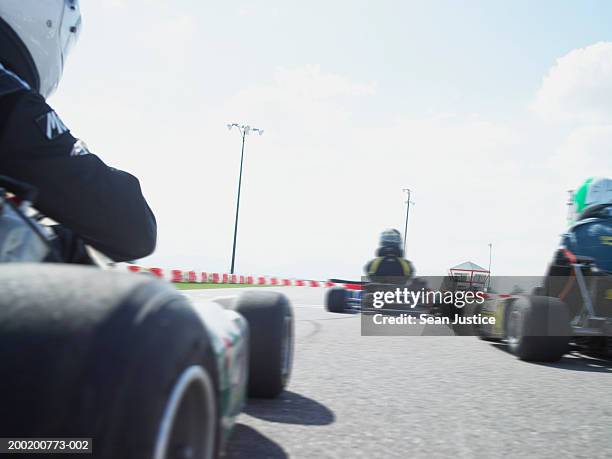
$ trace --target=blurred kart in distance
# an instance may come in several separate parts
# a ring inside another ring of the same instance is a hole
[[[329,279],[329,283],[336,284],[327,290],[325,300],[325,306],[327,311],[337,313],[355,313],[361,311],[361,301],[363,293],[363,288],[366,282],[360,281],[351,281],[339,279]]]
[[[389,277],[388,282],[372,282],[368,280],[354,281],[350,281],[339,279],[330,279],[328,282],[336,284],[327,291],[325,302],[326,311],[337,313],[363,313],[368,314],[373,312],[387,314],[412,312],[416,312],[415,307],[420,305],[413,306],[395,301],[385,301],[383,305],[379,307],[375,306],[374,297],[375,294],[383,295],[387,292],[394,293],[399,289],[403,291],[405,289],[416,291],[427,288],[427,284],[422,278],[412,278],[407,281],[399,277],[395,279]]]

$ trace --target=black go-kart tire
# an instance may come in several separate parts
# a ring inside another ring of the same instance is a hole
[[[606,358],[612,356],[612,338],[604,336],[596,336],[592,337],[581,337],[574,340],[575,347],[582,352],[595,356]]]
[[[502,339],[500,338],[487,336],[485,335],[479,335],[481,334],[477,335],[480,340],[487,342],[498,343],[502,341]]]
[[[326,296],[326,300],[325,302],[327,311],[335,313],[341,313],[345,312],[347,303],[347,295],[345,289],[338,287],[333,287],[327,291]]]
[[[274,398],[280,395],[288,384],[292,369],[294,346],[294,320],[292,308],[286,296],[275,292],[252,291],[243,293],[238,299],[234,309],[246,319],[249,325],[250,333],[249,373],[248,384],[248,396],[256,398]]]
[[[187,447],[199,458],[211,458],[217,455],[219,428],[216,366],[208,334],[201,320],[185,298],[169,285],[148,277],[100,270],[95,268],[46,264],[10,265],[0,266],[0,403],[4,414],[0,418],[0,432],[7,437],[92,438],[93,458],[173,458]]]
[[[568,308],[561,300],[552,297],[524,296],[511,302],[506,313],[506,324],[505,331],[510,351],[523,361],[556,362],[569,350],[569,339],[571,331]]]

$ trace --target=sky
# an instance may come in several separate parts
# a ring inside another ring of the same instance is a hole
[[[74,133],[108,164],[136,174],[158,221],[158,248],[139,264],[226,273],[230,264],[240,156],[240,135],[224,126],[234,122],[264,129],[264,135],[247,137],[236,261],[237,273],[309,278],[358,278],[366,261],[373,257],[381,230],[394,227],[403,231],[406,210],[403,189],[413,190],[407,239],[407,255],[420,275],[443,275],[450,266],[469,260],[487,268],[491,242],[493,275],[542,275],[566,226],[567,192],[591,176],[612,176],[612,3],[605,1],[440,0],[422,1],[265,1],[233,2],[134,0],[81,1],[84,27],[79,44],[68,60],[60,89],[49,101]]]

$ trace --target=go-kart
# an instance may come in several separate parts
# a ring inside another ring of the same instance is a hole
[[[375,293],[395,292],[398,288],[418,291],[427,287],[427,283],[421,278],[408,279],[392,276],[384,279],[373,281],[365,277],[359,281],[352,281],[337,279],[331,279],[327,282],[333,286],[327,292],[325,302],[326,311],[337,313],[383,313],[390,314],[397,313],[416,312],[415,305],[384,301],[384,305],[376,305],[374,301]]]
[[[356,313],[361,311],[361,300],[365,281],[351,281],[339,279],[329,279],[328,284],[332,285],[326,293],[325,306],[327,311],[335,313]]]
[[[496,318],[496,325],[479,326],[476,331],[481,338],[488,340],[506,340],[510,350],[522,360],[554,362],[558,360],[571,349],[570,345],[586,348],[591,351],[609,352],[612,338],[612,205],[596,217],[584,219],[572,227],[564,237],[561,249],[557,251],[541,286],[536,287],[530,295],[513,295],[489,300],[479,307],[479,312]]]
[[[291,373],[294,337],[292,307],[284,295],[271,292],[247,292],[237,298],[192,303],[169,284],[151,277],[83,266],[39,262],[44,258],[61,261],[53,245],[52,235],[31,208],[32,187],[0,176],[0,262],[0,305],[0,405],[4,414],[0,417],[0,431],[3,437],[89,438],[93,440],[93,456],[97,458],[214,458],[221,453],[247,396],[270,398],[279,395],[287,384]]]

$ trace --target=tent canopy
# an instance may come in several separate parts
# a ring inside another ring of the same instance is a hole
[[[479,272],[488,273],[489,271],[482,267],[470,261],[467,261],[449,269],[452,271],[474,271]]]

